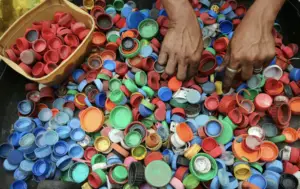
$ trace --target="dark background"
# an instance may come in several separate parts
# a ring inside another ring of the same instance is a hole
[[[28,81],[20,75],[13,71],[10,67],[6,67],[4,62],[0,62],[0,143],[5,142],[7,137],[11,131],[12,125],[18,117],[17,114],[17,103],[25,98],[24,86]],[[297,0],[290,0],[285,3],[278,16],[277,21],[281,24],[282,28],[282,33],[284,37],[284,45],[292,42],[300,45],[300,15],[299,11],[300,7],[300,2]],[[1,182],[0,189],[8,189],[10,185],[13,181],[13,177],[11,173],[6,173],[2,165],[4,160],[0,159],[0,178]],[[298,128],[300,125],[300,120],[294,117],[290,126]],[[29,188],[36,188],[36,184],[30,181]],[[300,67],[299,61],[294,61],[293,64],[296,67]],[[241,1],[248,5],[253,1],[250,0]],[[149,4],[150,0],[140,0]],[[76,2],[82,2],[82,0],[74,0],[76,4]],[[49,189],[54,187],[53,185],[49,185]],[[142,5],[138,4],[139,8]],[[300,145],[294,144],[298,146]]]

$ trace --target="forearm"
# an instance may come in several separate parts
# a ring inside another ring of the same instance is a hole
[[[182,17],[184,15],[193,11],[193,9],[191,5],[188,0],[162,0],[162,3],[164,8],[168,14],[169,18],[171,21],[175,21]]]
[[[252,15],[256,14],[256,16],[259,16],[264,24],[268,24],[268,25],[272,26],[276,18],[278,13],[283,5],[285,1],[286,0],[256,0],[250,8],[247,14]]]

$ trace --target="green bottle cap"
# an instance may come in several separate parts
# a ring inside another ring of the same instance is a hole
[[[117,105],[121,103],[122,102],[125,97],[126,99],[124,92],[123,94],[122,90],[118,89],[116,89],[112,91],[111,92],[109,96],[110,100],[115,104]]]
[[[277,143],[284,142],[286,139],[285,135],[280,135],[270,138],[268,138],[268,140],[274,143]]]
[[[153,97],[155,93],[151,88],[147,86],[143,86],[142,89],[147,95],[150,99],[151,98]]]
[[[139,146],[141,142],[142,138],[141,134],[138,132],[136,131],[132,131],[128,133],[125,137],[125,142],[127,146],[133,148]]]
[[[149,109],[153,111],[154,111],[155,107],[155,105],[151,103],[147,100],[146,99],[142,99],[141,104],[148,108]]]
[[[108,75],[104,74],[98,74],[97,77],[97,79],[100,79],[109,81],[110,79],[110,77]]]
[[[105,163],[107,159],[106,158],[104,155],[100,154],[96,154],[92,157],[91,162],[92,165],[99,163]]]
[[[116,106],[111,112],[109,116],[109,120],[113,128],[122,130],[124,129],[132,122],[133,118],[132,112],[128,107],[124,106]]]
[[[133,80],[129,79],[125,79],[124,81],[123,79],[123,82],[127,89],[132,93],[137,92],[138,91],[138,87],[136,85]]]
[[[113,91],[117,89],[120,89],[121,85],[122,87],[122,83],[119,79],[113,78],[109,81],[109,87],[110,91]]]
[[[135,76],[135,81],[138,86],[142,86],[141,87],[146,85],[147,83],[147,75],[144,71],[140,71],[136,73]]]
[[[74,96],[79,92],[76,90],[68,90],[67,93],[67,95],[74,95]]]
[[[115,0],[113,3],[114,8],[118,11],[121,11],[124,6],[124,1],[122,0]]]
[[[184,185],[186,189],[193,189],[197,188],[197,187],[200,183],[200,181],[192,174],[190,174],[186,176],[183,181],[183,185]]]
[[[155,160],[157,161],[153,161],[146,166],[145,173],[145,177],[147,182],[151,185],[155,187],[163,187],[167,185],[170,181],[172,177],[172,171],[169,165],[165,162],[161,160]]]
[[[156,36],[159,30],[159,28],[158,24],[155,20],[151,19],[147,19],[143,20],[140,24],[139,23],[138,30],[142,38],[149,39],[151,39]]]
[[[113,179],[118,182],[123,182],[128,177],[128,173],[127,169],[123,166],[116,166],[113,170],[112,175]]]
[[[233,131],[232,126],[225,121],[221,120],[221,122],[223,125],[223,132],[220,134],[221,135],[215,138],[218,143],[221,144],[226,144],[232,140],[233,136]]]

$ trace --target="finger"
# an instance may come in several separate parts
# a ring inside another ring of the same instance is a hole
[[[253,72],[254,74],[258,74],[262,72],[263,68],[263,62],[261,61],[256,62],[253,66]]]
[[[159,55],[158,62],[160,65],[165,65],[167,62],[168,56],[167,52],[163,51],[161,51]]]
[[[232,85],[232,83],[236,74],[237,74],[237,71],[239,66],[238,62],[232,61],[228,64],[228,65],[226,69],[225,70],[225,75],[223,81],[223,92],[226,93],[229,91]]]
[[[185,60],[184,62],[184,59],[180,59],[178,63],[177,79],[183,81],[185,80],[187,75],[188,64]]]
[[[228,51],[225,56],[224,59],[223,63],[219,66],[216,68],[217,73],[218,72],[222,72],[229,63],[230,61],[230,52]]]
[[[251,63],[247,63],[245,64],[244,64],[241,71],[242,73],[241,75],[243,80],[249,80],[251,77],[253,73],[253,65]]]
[[[200,62],[192,62],[192,63],[188,65],[188,78],[190,78],[196,75],[198,71],[198,69]]]
[[[169,75],[173,75],[176,69],[177,63],[175,59],[175,54],[171,54],[173,55],[170,55],[168,60],[167,65],[165,69],[165,72]]]

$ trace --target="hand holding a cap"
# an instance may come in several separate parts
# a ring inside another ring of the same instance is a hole
[[[275,56],[275,43],[273,38],[272,33],[273,24],[278,13],[285,0],[257,0],[251,7],[242,21],[237,28],[230,44],[227,50],[227,54],[225,56],[224,61],[217,71],[223,71],[225,68],[225,76],[223,82],[223,91],[224,93],[228,92],[231,87],[235,77],[238,72],[241,71],[241,76],[243,80],[247,80],[251,78],[253,71],[263,69],[263,65],[268,65]]]
[[[193,9],[190,4],[188,0],[163,0],[162,2],[168,14],[169,18],[169,27],[168,32],[165,37],[163,43],[161,51],[159,56],[158,63],[162,65],[166,65],[166,73],[170,75],[174,74],[177,68],[177,77],[179,80],[183,80],[196,74],[198,69],[203,48],[202,33],[195,14]]]

